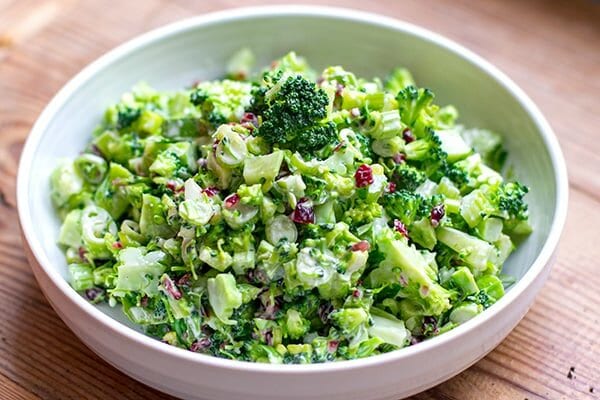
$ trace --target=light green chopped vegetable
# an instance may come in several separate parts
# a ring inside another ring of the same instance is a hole
[[[314,72],[305,59],[291,52],[260,71],[254,68],[255,56],[244,48],[224,67],[225,79],[204,80],[190,88],[162,92],[142,82],[108,107],[88,146],[72,160],[61,160],[50,176],[51,199],[62,222],[57,243],[66,254],[69,284],[92,302],[121,307],[125,316],[151,336],[178,347],[223,358],[270,363],[302,364],[354,359],[389,352],[441,334],[471,319],[500,300],[513,281],[501,271],[516,242],[532,230],[525,198],[528,187],[505,179],[499,171],[505,157],[501,136],[488,130],[458,126],[458,111],[451,105],[439,107],[430,89],[419,88],[409,70],[397,67],[384,79],[366,79],[336,65]]]

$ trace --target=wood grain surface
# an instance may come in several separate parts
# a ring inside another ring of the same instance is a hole
[[[592,0],[558,1],[485,0],[385,1],[335,0],[327,4],[363,9],[410,21],[443,34],[476,51],[508,73],[538,104],[555,129],[567,159],[571,184],[569,217],[560,245],[558,261],[532,309],[509,337],[488,356],[460,375],[414,398],[418,400],[435,399],[600,399],[600,253],[600,122],[600,3]],[[161,0],[109,1],[52,0],[48,1],[0,0],[0,399],[158,399],[169,398],[127,377],[102,361],[79,341],[54,313],[37,286],[23,253],[19,237],[15,198],[15,178],[19,154],[32,123],[56,91],[83,66],[119,43],[149,29],[186,17],[241,5],[270,4],[275,2],[232,0],[208,1]]]

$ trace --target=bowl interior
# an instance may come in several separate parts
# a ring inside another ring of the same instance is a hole
[[[49,190],[49,175],[60,158],[76,156],[90,139],[93,128],[98,124],[105,108],[136,83],[142,80],[159,89],[173,89],[185,86],[198,79],[203,80],[220,77],[229,57],[242,47],[249,47],[256,54],[258,66],[265,65],[292,49],[306,57],[316,70],[336,63],[364,77],[384,76],[395,66],[405,66],[412,71],[419,85],[431,88],[436,93],[438,104],[454,104],[460,112],[460,122],[466,125],[492,129],[502,134],[510,154],[509,162],[518,178],[532,188],[528,198],[534,232],[507,261],[504,271],[518,279],[522,277],[540,252],[549,233],[554,216],[557,194],[556,178],[550,154],[537,126],[519,101],[502,85],[476,64],[447,47],[406,29],[337,16],[307,15],[254,15],[196,26],[188,24],[178,29],[137,46],[127,46],[85,75],[50,116],[41,137],[34,147],[30,165],[21,165],[28,171],[29,179],[26,190],[30,213],[24,220],[33,222],[35,236],[55,269],[63,276],[67,276],[64,256],[56,245],[59,223],[50,201]],[[120,310],[104,307],[103,311],[120,321],[127,323]]]

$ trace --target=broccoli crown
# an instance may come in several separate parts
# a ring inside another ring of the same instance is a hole
[[[140,117],[141,113],[141,108],[135,108],[127,106],[122,106],[124,107],[119,107],[117,117],[117,128],[122,129],[126,128],[130,126]]]
[[[528,218],[528,207],[523,197],[529,192],[528,187],[527,187],[517,182],[509,182],[500,186],[498,194],[498,208],[503,211],[506,211],[509,215],[518,219],[525,220]]]
[[[328,98],[325,92],[304,78],[300,75],[288,78],[279,89],[270,99],[266,99],[266,107],[262,115],[263,121],[258,130],[257,135],[262,137],[268,142],[281,148],[286,148],[296,150],[305,155],[314,155],[314,152],[328,144],[333,143],[337,137],[335,126],[332,122],[321,122],[327,115]],[[253,104],[259,104],[263,100],[256,97]]]
[[[427,198],[417,193],[412,192],[408,190],[401,189],[392,193],[388,193],[383,196],[383,205],[387,214],[402,221],[406,226],[410,226],[414,222],[429,215],[433,206],[439,202],[437,196],[432,196],[431,198]]]
[[[400,113],[402,118],[402,121],[412,126],[416,121],[422,112],[430,105],[434,98],[434,94],[428,89],[422,89],[420,90],[411,85],[406,87],[398,92],[396,99],[398,101]]]
[[[418,187],[426,180],[426,176],[420,170],[405,163],[401,163],[396,165],[392,174],[392,180],[400,189],[404,189],[408,191],[414,191]]]

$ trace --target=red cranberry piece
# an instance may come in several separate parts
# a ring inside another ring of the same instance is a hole
[[[192,277],[190,273],[186,273],[178,279],[177,284],[181,286],[183,286],[188,285]]]
[[[359,166],[355,174],[356,187],[364,187],[370,185],[373,181],[373,175],[371,167],[365,164],[361,164],[363,165]]]
[[[147,307],[149,302],[149,297],[145,295],[140,299],[140,306],[145,307]]]
[[[194,352],[198,352],[206,349],[210,347],[212,343],[211,339],[209,338],[202,338],[198,340],[194,341],[190,347],[190,351]]]
[[[91,302],[96,302],[100,300],[101,300],[104,295],[105,291],[101,288],[93,287],[94,288],[86,289],[85,291],[85,295],[87,299]]]
[[[203,189],[203,191],[202,192],[206,194],[209,197],[211,197],[219,193],[219,190],[215,187],[210,187]]]
[[[344,85],[338,83],[336,86],[336,90],[335,95],[339,97],[340,96],[341,96],[344,89]]]
[[[370,243],[364,240],[363,240],[352,245],[351,248],[352,251],[369,251],[370,247]]]
[[[329,353],[333,353],[337,351],[339,344],[339,340],[330,340],[327,345],[327,349]]]
[[[413,133],[410,128],[405,128],[402,133],[402,137],[406,143],[410,143],[416,140],[416,139]]]
[[[352,293],[352,296],[355,298],[360,298],[362,293],[361,293],[360,289],[354,289]]]
[[[236,193],[234,193],[226,198],[225,201],[225,207],[228,208],[232,208],[236,206],[239,203],[240,199],[239,195]]]
[[[393,161],[397,164],[401,164],[405,162],[406,160],[406,155],[403,153],[399,153],[392,156]]]
[[[114,242],[112,245],[113,249],[119,250],[123,248],[123,246],[121,242]]]
[[[302,198],[297,204],[292,214],[292,220],[297,223],[302,224],[311,224],[315,222],[315,218],[314,211],[312,204],[308,198]]]
[[[178,300],[182,298],[182,294],[181,293],[172,280],[168,277],[168,276],[164,278],[162,283],[165,290],[173,299]]]
[[[249,112],[246,112],[243,116],[240,121],[241,124],[251,124],[252,126],[257,127],[258,125],[258,120],[257,116],[253,113]]]
[[[440,204],[433,207],[430,214],[430,221],[433,227],[435,227],[439,226],[440,221],[445,215],[445,209],[444,204]]]
[[[394,219],[393,223],[394,227],[395,230],[400,233],[404,236],[408,238],[408,232],[406,227],[403,222],[397,219]]]
[[[387,188],[387,191],[390,193],[394,193],[396,190],[396,186],[397,186],[394,182],[390,182]]]

